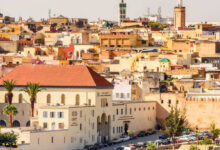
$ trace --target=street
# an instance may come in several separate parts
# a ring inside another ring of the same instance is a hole
[[[156,134],[144,137],[139,137],[136,139],[135,139],[128,141],[117,144],[107,147],[102,148],[101,150],[113,150],[113,149],[121,146],[125,146],[129,144],[135,144],[139,142],[143,142],[152,141],[152,142],[158,139],[159,139],[159,137],[160,133],[156,133]]]

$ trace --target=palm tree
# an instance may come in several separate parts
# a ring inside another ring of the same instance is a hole
[[[28,85],[21,90],[25,92],[30,96],[31,108],[32,113],[31,111],[32,117],[34,117],[34,104],[36,100],[37,94],[39,92],[43,90],[40,86],[39,84],[35,83],[28,83],[26,84]]]
[[[13,96],[12,90],[13,90],[16,84],[17,83],[13,80],[5,80],[4,79],[3,84],[5,88],[8,92],[6,95],[6,98],[10,106],[12,104],[12,100]]]
[[[12,126],[12,116],[15,116],[18,112],[17,108],[15,106],[11,105],[6,105],[8,106],[4,107],[3,111],[5,115],[7,115],[9,118],[9,128],[13,127]]]
[[[220,130],[218,129],[216,129],[215,124],[211,124],[211,131],[210,131],[212,135],[212,139],[214,143],[216,141],[214,140],[218,137]]]

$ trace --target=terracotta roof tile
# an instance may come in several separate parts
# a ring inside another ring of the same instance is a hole
[[[108,87],[112,88],[113,86],[112,84],[95,72],[90,68],[86,66],[80,65],[71,66],[51,65],[20,65],[7,74],[2,78],[0,80],[0,85],[4,84],[3,83],[3,80],[12,80],[10,79],[16,80],[16,85],[20,86],[24,86],[25,85],[29,82],[37,83],[41,85],[42,86],[49,86],[80,87]]]

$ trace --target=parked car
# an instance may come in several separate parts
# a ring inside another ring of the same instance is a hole
[[[162,142],[163,145],[167,145],[171,143],[171,140],[169,139],[163,139]]]
[[[113,139],[112,143],[115,144],[121,143],[122,141],[122,139],[120,137],[119,139],[115,138],[116,139]]]
[[[159,139],[153,142],[157,144],[155,145],[161,145],[162,144],[162,140]]]
[[[146,133],[146,135],[152,135],[156,133],[156,131],[155,130],[149,129]]]
[[[145,131],[140,131],[142,132],[139,132],[137,136],[140,137],[144,137],[146,135]]]
[[[159,137],[159,139],[167,139],[168,137],[168,135],[166,134],[160,134]]]
[[[121,147],[114,148],[114,150],[124,150],[124,147],[123,146],[119,146]]]
[[[146,145],[146,143],[142,142],[137,142],[139,143],[135,144],[135,147],[139,148],[147,146]]]
[[[98,149],[97,147],[96,149],[94,145],[86,145],[84,148],[84,149],[89,150],[94,150]]]
[[[123,136],[121,137],[122,141],[129,141],[130,140],[130,136]]]

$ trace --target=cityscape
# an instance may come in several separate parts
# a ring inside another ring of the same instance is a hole
[[[117,20],[104,19],[90,20],[86,18],[77,18],[67,17],[62,14],[54,14],[53,9],[48,8],[48,17],[43,19],[25,18],[0,13],[0,150],[131,150],[220,150],[220,144],[220,86],[220,20],[193,22],[186,18],[190,14],[184,0],[176,0],[172,10],[173,16],[164,17],[162,7],[158,7],[156,13],[152,13],[149,7],[144,15],[131,18],[128,12],[130,7],[136,7],[128,5],[128,0],[118,0],[117,7]],[[203,10],[208,12],[213,10]]]

